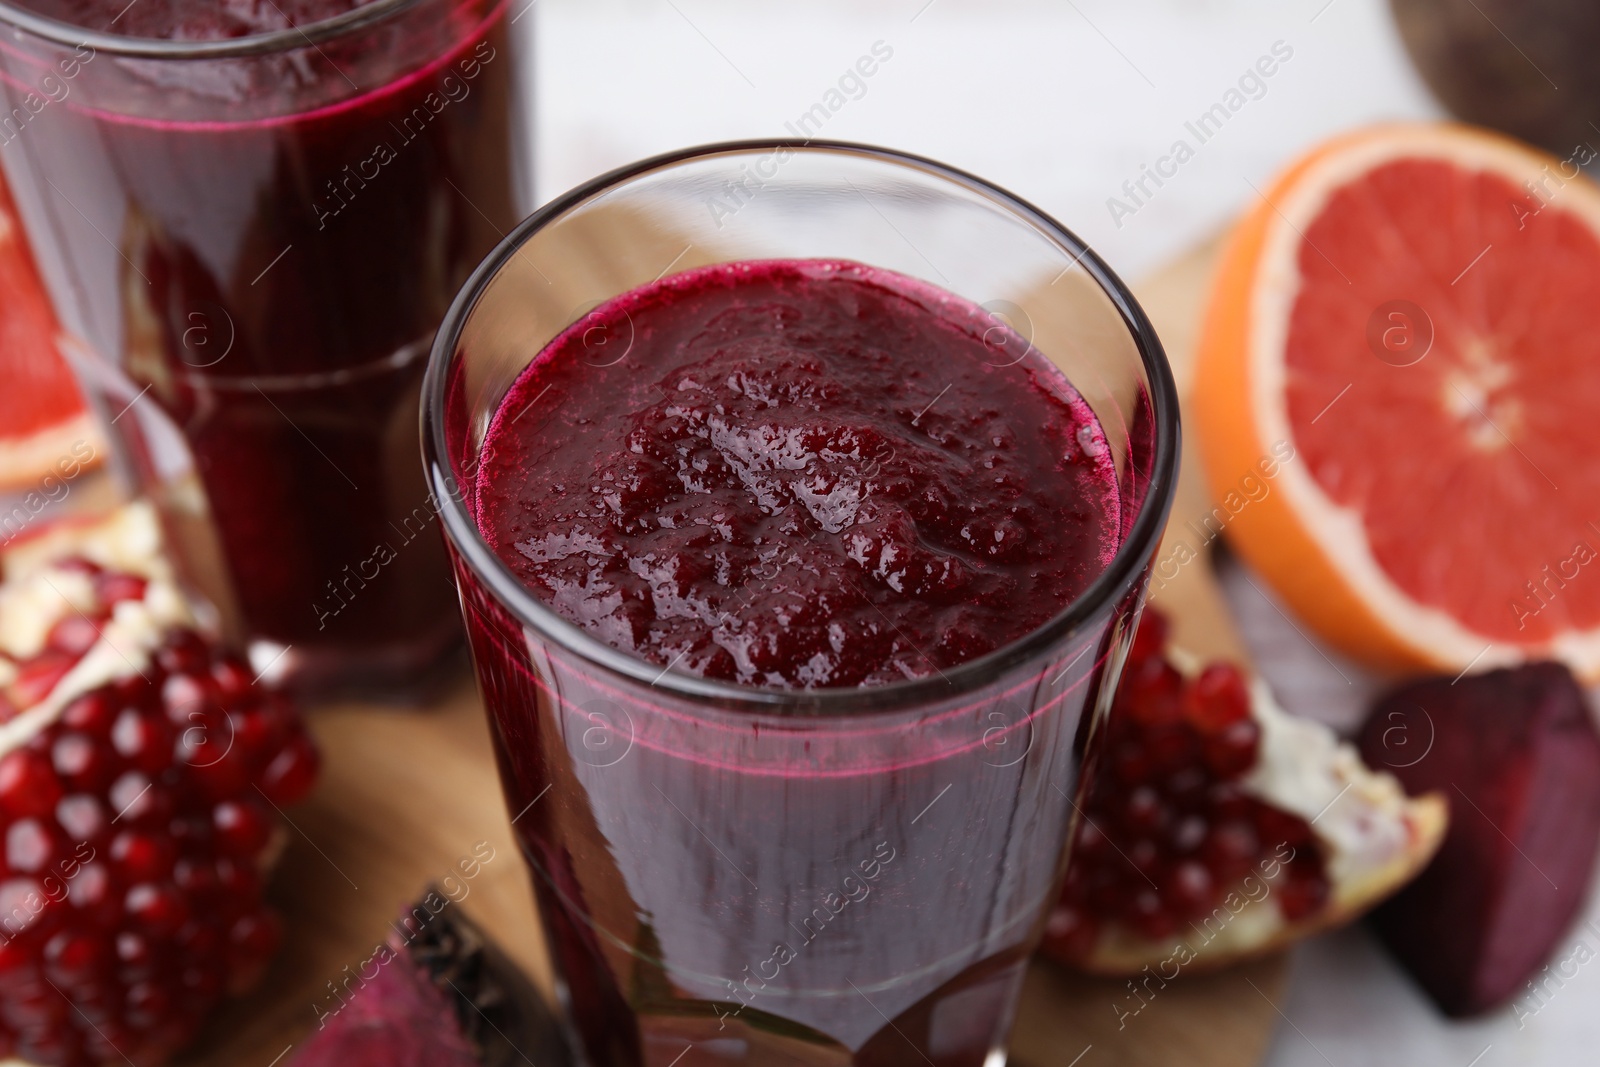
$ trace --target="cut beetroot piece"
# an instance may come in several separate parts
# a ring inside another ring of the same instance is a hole
[[[532,1062],[542,1067],[571,1067],[571,1055],[550,1012],[521,970],[454,906],[428,907],[446,899],[435,887],[393,927],[383,952],[373,957],[362,972],[375,966],[378,974],[370,979],[363,973],[361,986],[321,1017],[322,1026],[308,1038],[290,1067],[507,1067]]]
[[[1542,663],[1460,679],[1438,678],[1409,683],[1380,699],[1364,725],[1359,744],[1369,764],[1393,771],[1411,795],[1436,791],[1447,796],[1451,809],[1450,827],[1440,852],[1420,877],[1373,914],[1371,923],[1398,959],[1445,1012],[1459,1017],[1484,1011],[1513,998],[1548,959],[1585,901],[1600,840],[1600,739],[1576,681],[1563,665]]]

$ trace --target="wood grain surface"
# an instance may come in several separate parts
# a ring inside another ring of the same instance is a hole
[[[371,956],[394,916],[430,882],[445,877],[485,842],[494,852],[457,905],[495,936],[548,993],[550,981],[527,874],[515,847],[496,779],[485,720],[464,662],[444,698],[433,706],[409,710],[346,704],[316,708],[312,724],[327,757],[323,781],[313,798],[290,813],[295,823],[269,895],[290,921],[286,947],[257,993],[230,1006],[211,1023],[198,1047],[181,1061],[189,1067],[275,1067],[337,1003],[329,989]],[[1035,963],[1026,985],[1014,1042],[1014,1062],[1030,1067],[1254,1067],[1271,1031],[1283,977],[1282,961],[1268,960],[1216,974],[1180,975],[1135,1016],[1123,1019],[1116,1006],[1128,1004],[1125,984],[1075,975],[1051,964]],[[1209,248],[1173,265],[1140,288],[1140,296],[1164,340],[1182,387],[1187,385],[1196,320],[1213,256]],[[1242,648],[1204,560],[1186,565],[1155,597],[1174,617],[1178,641],[1201,654],[1239,656]],[[1196,464],[1187,458],[1173,527],[1208,507]]]

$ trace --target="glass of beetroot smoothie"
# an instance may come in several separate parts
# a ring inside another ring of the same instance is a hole
[[[526,219],[479,269],[444,321],[423,387],[423,455],[450,547],[512,822],[531,869],[559,990],[585,1061],[595,1067],[773,1064],[975,1067],[1002,1059],[1024,969],[1063,876],[1081,774],[1128,644],[1173,488],[1179,442],[1174,388],[1156,337],[1128,291],[1073,234],[1001,189],[929,161],[870,147],[814,143],[720,145],[647,161],[574,190]]]
[[[457,288],[515,221],[522,125],[516,116],[510,0],[289,0],[252,4],[208,4],[162,0],[25,0],[0,4],[1,161],[64,327],[63,345],[113,436],[128,480],[157,499],[192,584],[218,608],[221,623],[248,642],[256,668],[306,685],[402,693],[459,641],[447,564],[413,446],[420,381],[433,333]]]

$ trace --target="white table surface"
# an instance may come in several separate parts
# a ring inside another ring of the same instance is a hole
[[[880,143],[941,159],[989,178],[1039,205],[1085,238],[1123,275],[1133,280],[1219,230],[1292,154],[1337,130],[1372,120],[1439,116],[1440,111],[1407,63],[1384,3],[1376,0],[830,0],[782,5],[736,0],[537,0],[518,28],[537,31],[538,194],[545,199],[605,170],[657,152],[713,140],[785,135],[785,126],[819,101],[847,67],[881,40],[894,55],[826,125],[822,137]],[[1594,1063],[1600,1040],[1600,964],[1586,967],[1521,1028],[1509,1012],[1466,1024],[1444,1021],[1359,927],[1299,948],[1267,1067],[1489,1067]],[[1247,583],[1234,581],[1236,608],[1262,668],[1289,707],[1348,728],[1363,712],[1373,684],[1349,664],[1333,665],[1301,641]],[[1115,221],[1106,201],[1187,133],[1184,124],[1212,105],[1277,41],[1293,50],[1255,99],[1250,100],[1132,215]],[[1094,1049],[1080,1067],[1095,1067]]]

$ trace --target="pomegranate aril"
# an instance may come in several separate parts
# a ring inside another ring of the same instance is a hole
[[[1163,899],[1167,907],[1179,915],[1186,917],[1192,917],[1210,912],[1215,905],[1217,887],[1210,870],[1199,862],[1190,860],[1178,863],[1169,871],[1162,883]]]
[[[1218,662],[1209,665],[1188,684],[1185,696],[1185,709],[1188,720],[1202,732],[1217,733],[1234,724],[1251,720],[1250,694],[1243,674],[1232,663]]]
[[[1191,853],[1198,849],[1205,840],[1207,833],[1207,824],[1204,818],[1194,814],[1187,814],[1173,821],[1167,831],[1166,840],[1172,852],[1181,855]]]
[[[1276,892],[1279,908],[1285,919],[1292,922],[1307,918],[1321,910],[1327,902],[1329,893],[1328,883],[1319,870],[1291,865]]]
[[[260,853],[270,839],[271,825],[267,813],[258,805],[241,801],[225,801],[214,807],[213,816],[217,844],[222,851],[239,858],[251,858]]]
[[[114,818],[120,823],[151,825],[161,825],[167,822],[172,812],[172,801],[165,790],[140,771],[134,770],[123,773],[112,785],[108,793],[108,799],[114,810]]]
[[[1275,851],[1285,845],[1296,850],[1310,846],[1312,841],[1312,830],[1307,822],[1298,816],[1264,804],[1259,804],[1255,813],[1256,830],[1266,851]]]
[[[1131,865],[1135,871],[1147,878],[1152,878],[1160,871],[1162,858],[1160,849],[1153,840],[1139,839],[1128,846],[1125,853],[1127,863]]]
[[[100,624],[87,616],[74,612],[59,619],[51,628],[46,638],[46,647],[76,659],[93,647],[100,638]]]
[[[1162,657],[1168,636],[1170,627],[1168,619],[1159,611],[1147,608],[1142,612],[1129,652],[1129,665]]]
[[[1122,813],[1120,824],[1130,832],[1136,834],[1152,833],[1164,826],[1167,816],[1167,812],[1159,794],[1150,786],[1139,786],[1128,794]]]
[[[320,757],[309,737],[303,733],[297,733],[267,765],[262,772],[257,784],[264,795],[273,803],[280,806],[292,805],[302,799],[310,790],[315,781],[320,764]]]
[[[219,713],[220,691],[208,674],[192,674],[176,673],[168,675],[162,683],[161,698],[167,717],[173,726],[181,730],[192,724],[195,714],[208,714]]]
[[[1071,904],[1054,909],[1047,921],[1044,937],[1057,954],[1068,959],[1079,960],[1087,957],[1093,949],[1099,931],[1091,916],[1084,910]]]
[[[1165,907],[1157,890],[1148,886],[1134,892],[1128,901],[1124,915],[1127,922],[1144,937],[1153,940],[1160,940],[1170,936],[1176,928],[1176,920]]]
[[[99,576],[95,583],[96,594],[101,603],[108,606],[124,600],[143,600],[148,583],[145,578],[121,572],[106,572]]]
[[[122,918],[121,906],[114,893],[115,885],[108,866],[98,862],[90,862],[81,867],[75,877],[67,884],[67,898],[82,920],[101,928],[110,928]]]
[[[23,819],[12,824],[5,832],[5,861],[7,869],[13,872],[28,874],[40,872],[51,866],[59,843],[45,825],[38,819]]]
[[[147,833],[135,831],[121,831],[112,840],[108,854],[124,883],[149,882],[163,879],[172,871],[174,862],[173,847],[169,840]]]
[[[165,987],[149,981],[140,981],[130,986],[125,996],[124,1007],[125,1016],[133,1025],[145,1028],[152,1027],[166,1019],[171,1012],[173,999]]]
[[[1260,854],[1260,840],[1252,823],[1234,820],[1213,827],[1202,846],[1200,853],[1219,883],[1230,885],[1237,882],[1250,872],[1254,862]]]
[[[251,784],[251,777],[243,752],[234,747],[224,750],[209,741],[191,751],[186,743],[180,742],[179,751],[183,759],[189,763],[189,779],[204,797],[214,800],[237,795],[247,790]],[[225,725],[219,733],[226,734]]]
[[[60,720],[65,727],[102,739],[109,737],[110,730],[115,718],[117,706],[108,690],[101,688],[77,697],[63,708]]]
[[[10,687],[10,695],[16,706],[25,709],[42,701],[77,662],[78,655],[48,648],[19,666],[17,675]]]
[[[1152,660],[1140,664],[1124,682],[1127,687],[1127,701],[1125,713],[1141,726],[1163,726],[1176,724],[1182,720],[1183,680],[1181,674],[1169,664]]]
[[[51,747],[51,760],[55,771],[65,786],[73,790],[97,792],[103,789],[109,781],[115,769],[112,754],[96,739],[87,733],[76,731],[68,731],[57,735]]]
[[[149,968],[153,962],[152,946],[146,936],[133,931],[123,931],[118,934],[115,940],[115,951],[119,963],[128,968]]]
[[[64,792],[47,758],[32,749],[16,749],[0,758],[0,810],[12,818],[45,817],[53,812]]]
[[[225,655],[212,664],[211,676],[225,699],[237,698],[250,691],[254,685],[254,677],[243,660],[235,656]]]
[[[119,714],[112,728],[111,739],[116,752],[135,767],[149,775],[156,775],[172,764],[173,730],[163,716],[133,708],[126,708]]]
[[[169,935],[177,931],[188,918],[188,908],[182,895],[173,885],[144,883],[129,888],[124,903],[128,916],[146,932],[157,937]]]
[[[155,658],[157,664],[166,674],[197,674],[209,672],[211,655],[203,639],[191,629],[179,628],[168,634],[166,642],[157,652]]]
[[[208,900],[218,891],[220,884],[213,865],[206,859],[185,857],[176,863],[173,870],[173,879],[175,884],[192,898],[202,901]]]
[[[1206,766],[1219,777],[1226,779],[1238,777],[1255,765],[1259,751],[1260,728],[1253,720],[1247,719],[1229,724],[1214,734],[1201,738],[1201,750]]]
[[[64,930],[53,935],[44,945],[43,960],[46,976],[58,985],[70,987],[81,986],[103,975],[111,964],[104,940],[96,935]],[[82,1011],[85,1006],[83,998],[75,998],[75,1005]]]

